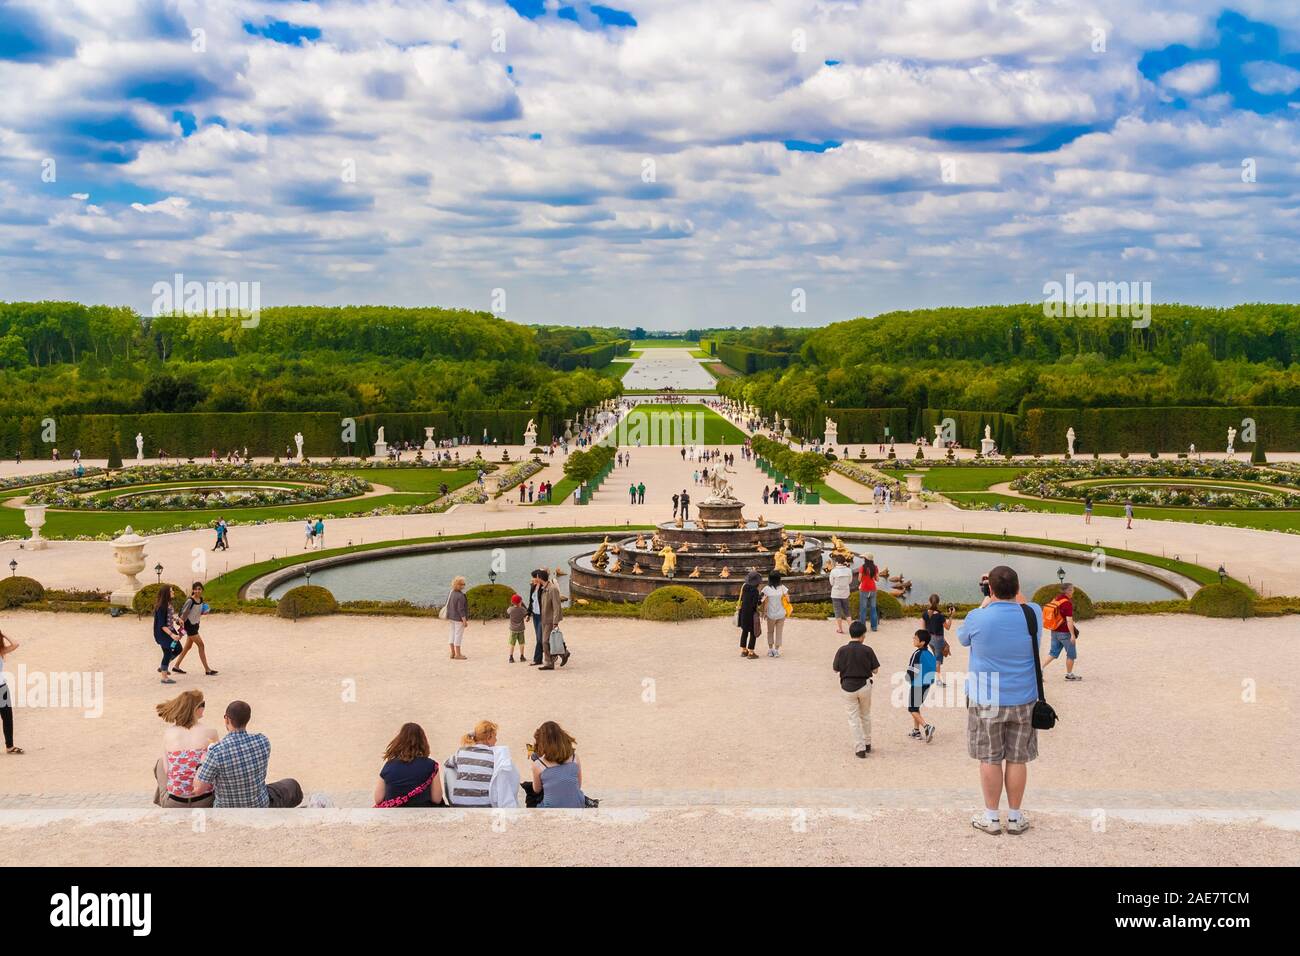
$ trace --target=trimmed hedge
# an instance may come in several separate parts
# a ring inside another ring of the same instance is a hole
[[[709,603],[700,592],[690,587],[679,585],[670,585],[658,588],[649,594],[642,602],[640,614],[642,619],[653,621],[679,621],[711,617]]]
[[[744,374],[752,374],[759,371],[784,368],[790,364],[791,355],[766,351],[723,342],[717,343],[716,354],[723,363]]]
[[[887,443],[886,428],[888,429],[888,437],[899,441],[908,439],[908,410],[904,408],[831,408],[827,407],[822,418],[831,417],[838,425],[838,439],[840,445],[856,444]],[[824,438],[824,420],[814,423],[813,435]]]
[[[902,605],[898,598],[882,589],[878,589],[876,598],[878,615],[880,619],[897,620],[903,618],[904,614]],[[850,616],[856,620],[859,612],[860,598],[860,591],[855,588],[850,594]]]
[[[1241,431],[1243,418],[1255,419],[1258,437],[1267,435],[1273,451],[1300,451],[1300,406],[1255,406],[1209,407],[1171,406],[1166,407],[1098,408],[1074,409],[1048,408],[1027,409],[1021,417],[1023,453],[1063,453],[1066,449],[1066,430],[1072,426],[1076,433],[1076,453],[1139,451],[1186,452],[1191,443],[1206,454],[1220,454],[1226,447],[1227,428],[1231,426]],[[1238,451],[1252,450],[1239,434]]]
[[[303,617],[329,615],[338,612],[338,603],[330,591],[323,587],[315,585],[302,585],[293,588],[284,594],[277,603],[277,613],[279,617],[296,620]]]
[[[468,606],[468,615],[471,620],[486,621],[505,617],[511,603],[511,598],[516,592],[508,586],[499,584],[489,584],[472,587],[465,592]]]
[[[558,366],[561,371],[571,371],[578,368],[600,369],[610,364],[618,352],[618,341],[611,341],[579,348],[565,353],[559,357]]]
[[[1073,592],[1072,601],[1075,610],[1074,619],[1078,621],[1094,619],[1097,615],[1092,599],[1088,596],[1084,590],[1076,585]],[[1059,584],[1049,584],[1038,588],[1030,600],[1042,606],[1058,597],[1060,593]]]
[[[162,585],[168,584],[168,582],[160,582],[147,585],[135,594],[132,603],[133,610],[139,615],[147,615],[153,613],[158,593]],[[175,584],[170,584],[172,591],[172,607],[178,611],[183,605],[188,595],[188,591]]]
[[[1239,618],[1243,619],[1254,616],[1255,596],[1243,586],[1223,583],[1206,585],[1195,593],[1190,602],[1191,613],[1214,618]]]
[[[11,576],[10,578],[0,579],[0,609],[16,607],[41,601],[45,595],[45,589],[38,581],[30,577],[18,576]]]

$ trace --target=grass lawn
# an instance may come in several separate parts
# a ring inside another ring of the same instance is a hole
[[[821,502],[829,504],[849,504],[856,503],[853,499],[827,484],[823,482],[816,485],[814,489],[819,493]]]
[[[531,501],[530,506],[558,505],[567,500],[576,490],[578,482],[567,477],[555,482],[549,501]]]
[[[926,489],[940,493],[980,491],[986,490],[995,484],[1011,481],[1029,469],[1024,468],[991,466],[985,467],[939,467],[925,469],[901,469],[897,468],[881,469],[883,473],[903,482],[905,474],[921,472],[925,474],[923,484]]]
[[[713,362],[704,365],[705,369],[716,379],[736,377],[742,374],[740,372],[721,362]]]
[[[1300,511],[1289,509],[1218,509],[1155,507],[1136,505],[1134,509],[1134,520],[1168,520],[1198,523],[1230,524],[1243,527],[1274,531],[1300,531]],[[992,505],[1000,502],[1006,510],[1016,505],[1021,505],[1031,511],[1083,515],[1082,503],[1023,498],[994,493],[944,493],[958,505],[981,503]],[[1094,515],[1122,517],[1124,512],[1121,505],[1095,504]]]
[[[445,481],[453,491],[475,480],[477,472],[469,469],[447,470],[427,468],[413,469],[365,469],[348,472],[378,483],[401,489],[392,493],[362,498],[271,507],[236,507],[181,511],[106,512],[47,510],[47,519],[41,533],[49,539],[74,539],[80,536],[117,535],[128,525],[138,532],[147,533],[197,521],[214,521],[221,515],[234,522],[303,520],[308,516],[329,518],[346,516],[385,507],[403,507],[428,504],[438,499],[438,484]],[[0,535],[26,537],[30,535],[21,509],[0,506]],[[4,495],[0,502],[20,496],[21,492]]]
[[[593,370],[600,375],[620,382],[635,362],[621,362],[616,360],[603,367]]]
[[[747,438],[742,431],[706,406],[697,404],[638,406],[621,420],[615,432],[620,444],[633,445],[639,441],[641,445],[699,444],[711,445],[726,444],[743,444]]]

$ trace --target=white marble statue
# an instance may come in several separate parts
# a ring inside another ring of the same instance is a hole
[[[303,459],[303,451],[304,437],[301,432],[295,434],[294,438],[297,454],[297,459],[302,462]]]
[[[379,426],[377,433],[377,442],[381,444],[386,444],[385,439],[385,426]]]
[[[136,458],[137,462],[143,461],[143,443],[144,441],[142,433],[138,433],[135,437],[135,441],[137,452]]]
[[[991,440],[991,425],[987,424],[984,427],[984,440]]]
[[[1237,435],[1237,430],[1233,427],[1228,427],[1227,440],[1227,446],[1226,453],[1230,456],[1234,454],[1235,439]]]
[[[1072,426],[1068,428],[1066,435],[1067,443],[1067,455],[1072,458],[1074,455],[1074,446],[1076,438],[1076,434]]]

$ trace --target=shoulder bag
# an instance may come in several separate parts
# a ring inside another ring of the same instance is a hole
[[[1039,653],[1038,622],[1029,605],[1021,605],[1026,621],[1030,637],[1034,660],[1038,698],[1033,707],[1031,725],[1036,730],[1052,730],[1058,719],[1056,712],[1046,701]]]

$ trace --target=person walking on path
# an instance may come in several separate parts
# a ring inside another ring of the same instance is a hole
[[[865,643],[866,626],[861,622],[856,620],[849,626],[850,641],[838,649],[833,660],[833,669],[839,675],[841,696],[845,707],[857,757],[865,759],[871,750],[871,697],[874,676],[879,669],[880,663],[873,649]]]
[[[218,520],[215,530],[216,532],[216,539],[212,551],[220,550],[228,550],[228,543],[226,539],[227,533],[227,526],[224,518]]]
[[[550,576],[546,569],[539,569],[538,574],[542,585],[540,602],[542,625],[542,644],[544,663],[538,670],[555,670],[555,657],[551,649],[551,634],[559,625],[563,618],[563,598],[559,591],[558,584],[549,580]],[[566,650],[560,656],[560,666],[565,666],[571,654]]]
[[[315,522],[313,530],[313,536],[316,549],[323,549],[323,543],[325,535],[325,525],[322,517],[318,517]]]
[[[1085,524],[1090,524],[1093,512],[1093,500],[1091,495],[1086,495],[1084,502],[1084,510]]]
[[[644,504],[644,500],[646,487],[643,482],[639,482],[637,486],[637,504]]]
[[[192,647],[197,647],[200,660],[206,676],[215,676],[219,673],[211,668],[206,657],[204,642],[199,635],[201,618],[210,610],[209,605],[204,602],[204,588],[202,582],[195,581],[192,585],[191,592],[180,612],[180,619],[185,635],[184,645],[172,668],[172,673],[185,675],[180,666]]]
[[[740,628],[740,643],[741,657],[745,659],[759,659],[754,649],[757,637],[760,630],[760,611],[762,577],[758,571],[750,571],[746,577],[738,599],[737,622]]]
[[[12,755],[21,755],[25,752],[14,744],[14,728],[12,691],[7,682],[6,673],[6,659],[19,649],[20,645],[0,632],[0,725],[2,725],[6,753]]]
[[[632,505],[636,505],[637,501],[637,485],[633,483],[629,485],[630,503]]]
[[[532,622],[535,636],[535,645],[532,659],[530,666],[540,666],[544,659],[544,641],[541,602],[543,588],[542,577],[543,571],[535,569],[531,572],[530,586],[526,609],[526,619]]]
[[[1132,530],[1133,512],[1133,505],[1131,499],[1126,499],[1124,506],[1124,512],[1126,520],[1126,530]]]
[[[953,623],[951,615],[955,607],[949,605],[947,614],[940,610],[940,599],[938,594],[930,594],[928,604],[922,613],[922,622],[929,636],[928,649],[934,658],[935,668],[935,682],[942,684],[941,670],[944,657],[951,653],[946,640],[946,631],[950,629]]]
[[[305,522],[304,531],[304,541],[303,550],[310,550],[314,542],[315,530],[315,526],[313,521],[308,517]]]
[[[681,517],[683,521],[689,520],[689,508],[691,500],[687,490],[684,488],[681,493],[680,497],[681,513]]]
[[[768,577],[768,584],[761,592],[766,623],[768,650],[767,657],[779,659],[784,623],[790,612],[788,595],[790,590],[781,583],[781,573],[772,570]]]
[[[909,678],[909,703],[908,710],[915,725],[909,737],[923,739],[926,744],[931,743],[936,729],[923,719],[921,708],[926,693],[936,678],[936,657],[930,649],[931,637],[930,631],[923,628],[914,632],[913,641],[914,650],[909,660],[907,671]]]
[[[466,579],[462,576],[458,576],[453,579],[444,613],[450,627],[449,645],[450,649],[450,660],[467,660],[461,651],[464,632],[468,622],[468,603],[465,593]]]
[[[874,561],[872,554],[868,553],[864,558],[863,563],[859,570],[859,599],[858,620],[866,624],[869,616],[870,628],[874,633],[878,628],[877,585],[879,570]]]
[[[680,496],[677,494],[673,494],[672,498],[673,508],[672,516],[675,519],[678,515],[680,504]]]
[[[1075,585],[1068,582],[1062,582],[1058,596],[1043,607],[1043,628],[1050,633],[1050,645],[1048,658],[1042,665],[1044,670],[1058,659],[1063,650],[1066,655],[1066,681],[1082,680],[1074,671],[1077,658],[1077,644],[1078,630],[1074,622],[1075,610],[1072,600]]]
[[[1024,598],[1016,571],[1000,564],[989,571],[990,596],[967,615],[958,629],[958,641],[971,650],[965,689],[967,700],[967,744],[969,756],[979,762],[981,787],[985,808],[972,818],[972,827],[993,835],[1001,833],[1000,804],[1004,787],[1009,808],[1006,829],[1011,835],[1027,831],[1030,822],[1021,807],[1027,784],[1027,764],[1038,756],[1037,732],[1032,723],[1033,709],[1039,699],[1037,669],[1039,635],[1042,624],[1042,609]]]
[[[161,663],[157,671],[162,675],[160,682],[164,684],[175,684],[170,675],[170,664],[182,647],[177,639],[177,628],[174,609],[172,605],[172,594],[170,585],[163,584],[159,589],[156,600],[153,617],[153,635],[162,652]]]

